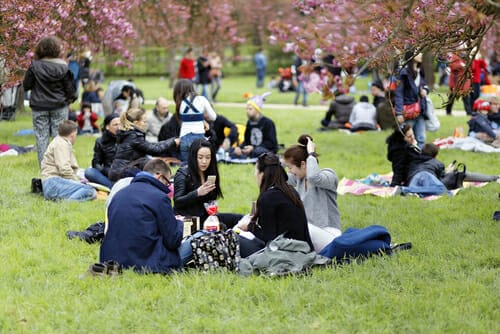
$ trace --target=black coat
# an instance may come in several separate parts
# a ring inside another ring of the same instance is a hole
[[[204,196],[198,196],[197,190],[201,183],[194,178],[189,171],[188,166],[180,167],[174,176],[174,209],[175,213],[185,216],[199,216],[202,223],[208,218],[208,214],[204,206],[204,203],[218,199],[215,190]]]
[[[406,143],[402,137],[391,135],[387,140],[387,158],[392,164],[393,177],[392,178],[391,186],[402,185],[408,185],[408,176],[409,164],[412,159],[420,154],[419,149]]]
[[[116,141],[117,137],[113,134],[107,130],[105,130],[100,138],[96,139],[94,147],[94,155],[92,161],[92,167],[98,169],[103,175],[108,176],[109,170],[111,166],[115,156],[116,150]]]
[[[175,147],[175,138],[171,138],[167,140],[156,143],[153,143],[146,141],[144,132],[139,129],[134,127],[132,130],[124,131],[119,131],[117,135],[117,146],[114,160],[111,166],[109,175],[110,181],[115,181],[119,179],[121,171],[127,164],[135,160],[146,157],[147,155],[156,156],[161,156]]]
[[[30,107],[35,111],[44,111],[57,109],[67,106],[76,99],[76,89],[72,74],[65,62],[59,59],[42,59],[40,60],[33,60],[24,77],[23,86],[26,91],[31,90],[30,101]]]

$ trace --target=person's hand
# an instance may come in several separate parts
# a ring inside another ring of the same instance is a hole
[[[308,142],[307,143],[307,150],[308,154],[311,153],[315,152],[315,144],[310,137],[307,137]]]
[[[207,195],[209,193],[215,189],[216,185],[208,182],[204,182],[197,190],[197,193],[199,197]]]
[[[420,92],[421,97],[424,98],[427,96],[427,91],[425,89],[421,89]]]
[[[233,152],[233,154],[238,155],[238,156],[242,155],[242,151],[240,147],[236,147]]]
[[[222,146],[222,147],[224,151],[228,151],[230,148],[230,140],[229,138],[225,138],[221,146]]]
[[[180,145],[180,138],[175,138],[175,140],[174,141],[177,147]]]
[[[238,222],[236,226],[238,228],[243,231],[248,231],[248,225],[250,224],[252,217],[252,216],[248,215],[243,216]]]
[[[244,147],[242,151],[243,153],[247,155],[251,153],[252,152],[254,148],[253,145],[248,145]]]
[[[404,117],[402,115],[398,115],[396,118],[399,124],[402,124],[404,121]]]

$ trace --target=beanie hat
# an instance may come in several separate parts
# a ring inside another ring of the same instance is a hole
[[[266,92],[261,95],[257,95],[253,96],[248,100],[247,104],[249,104],[253,106],[258,112],[261,112],[262,107],[265,100],[265,97],[273,93],[271,92]]]
[[[120,118],[120,115],[116,113],[111,113],[113,114],[108,115],[105,117],[103,125],[104,127],[110,124],[111,121],[115,118]]]
[[[490,111],[491,108],[490,103],[489,101],[482,99],[476,99],[476,100],[473,105],[473,110],[478,112],[483,111]]]

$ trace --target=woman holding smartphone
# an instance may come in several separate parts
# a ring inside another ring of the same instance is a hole
[[[179,168],[174,178],[174,209],[177,214],[185,216],[199,216],[202,223],[210,216],[205,208],[205,204],[223,197],[222,191],[220,187],[220,179],[215,156],[215,150],[209,141],[204,139],[198,139],[193,142],[190,148],[187,163],[188,164]],[[243,215],[218,213],[217,215],[220,221],[228,227],[234,226]]]

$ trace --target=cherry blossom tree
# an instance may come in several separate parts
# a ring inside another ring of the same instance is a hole
[[[0,5],[0,63],[2,67],[0,71],[0,83],[11,83],[21,78],[33,56],[34,47],[40,38],[47,35],[56,35],[64,42],[67,50],[87,49],[95,52],[100,51],[119,53],[123,58],[118,62],[123,63],[131,60],[132,55],[128,47],[128,42],[134,40],[136,35],[133,27],[126,17],[126,13],[136,8],[140,0],[130,0],[126,1],[114,0],[33,0],[29,1],[11,0],[1,0]]]
[[[336,59],[345,67],[360,65],[362,70],[367,67],[375,67],[384,69],[388,72],[392,71],[395,64],[401,61],[405,51],[411,47],[415,53],[421,52],[446,53],[453,52],[460,48],[467,52],[471,60],[477,50],[483,49],[485,55],[498,50],[499,21],[500,9],[498,3],[491,0],[389,0],[295,0],[292,5],[302,15],[302,19],[293,21],[277,20],[271,23],[271,41],[282,45],[285,51],[291,51],[303,57],[312,57],[315,49],[321,49],[325,53],[335,55]],[[356,77],[356,72],[352,77],[347,77],[351,81]]]

